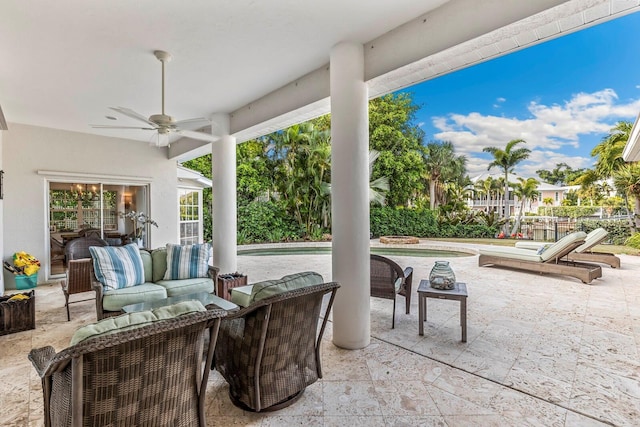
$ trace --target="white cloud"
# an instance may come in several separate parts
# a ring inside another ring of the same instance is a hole
[[[419,122],[418,125],[418,127],[422,128],[425,124],[425,122]]]
[[[577,150],[580,146],[580,136],[606,134],[618,120],[628,119],[633,120],[640,110],[640,99],[620,103],[614,89],[605,89],[591,93],[578,93],[562,104],[545,105],[537,101],[529,102],[528,109],[530,116],[525,118],[498,116],[473,112],[465,115],[452,113],[445,117],[432,117],[432,124],[440,131],[434,135],[435,139],[452,141],[458,154],[467,155],[469,175],[485,172],[491,157],[487,153],[483,153],[482,148],[491,146],[502,147],[509,141],[515,139],[522,139],[526,141],[526,147],[532,150],[530,159],[518,166],[520,176],[535,176],[535,169],[552,169],[558,163],[563,162],[575,169],[592,166],[594,160],[589,156],[579,156]],[[575,153],[574,155],[564,154],[559,150]]]
[[[497,102],[502,103],[506,101],[506,98],[502,97],[498,97],[496,100]]]

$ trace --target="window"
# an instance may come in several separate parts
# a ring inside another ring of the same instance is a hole
[[[196,244],[202,242],[202,191],[191,189],[178,189],[179,199],[179,214],[180,244]]]

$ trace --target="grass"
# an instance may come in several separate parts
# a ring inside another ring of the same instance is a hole
[[[477,238],[428,238],[427,240],[447,241],[461,243],[468,243],[503,246],[514,246],[518,240],[514,239]],[[596,245],[592,250],[595,252],[607,252],[617,254],[636,255],[640,255],[640,249],[633,248],[628,246],[620,245]]]

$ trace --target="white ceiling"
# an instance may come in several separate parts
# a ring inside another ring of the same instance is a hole
[[[638,7],[639,0],[537,0],[533,3],[511,0],[255,0],[122,0],[97,1],[76,0],[2,0],[0,11],[0,104],[10,128],[11,122],[148,141],[149,132],[93,129],[88,124],[133,125],[140,124],[107,109],[111,106],[129,107],[145,116],[160,113],[161,66],[152,53],[157,49],[169,51],[174,59],[167,65],[166,112],[179,120],[198,117],[209,117],[214,113],[242,112],[251,103],[259,101],[280,88],[328,64],[331,47],[342,41],[357,41],[388,55],[368,56],[365,60],[386,72],[372,75],[370,85],[379,85],[372,93],[392,90],[514,50]],[[472,22],[453,25],[435,20],[442,27],[439,33],[414,42],[418,58],[396,60],[391,53],[401,50],[413,31],[426,31],[416,27],[432,18],[464,15],[492,21],[483,28],[483,22]],[[554,8],[559,10],[545,15],[534,14],[533,9]],[[118,117],[116,122],[106,119],[106,114]],[[486,30],[485,38],[476,35]]]

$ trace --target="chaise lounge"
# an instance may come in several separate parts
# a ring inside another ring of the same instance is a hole
[[[509,247],[501,247],[483,248],[479,250],[478,266],[488,265],[501,266],[530,271],[571,276],[579,279],[584,283],[588,283],[602,276],[601,266],[564,260],[566,256],[584,243],[587,235],[581,231],[569,234],[551,245],[536,251],[528,249]]]
[[[620,268],[620,258],[611,253],[599,252],[591,252],[592,248],[606,240],[608,236],[608,231],[603,228],[597,228],[588,233],[584,243],[568,254],[567,257],[570,261],[584,261],[601,263],[606,264],[614,268]],[[533,250],[538,250],[542,247],[550,244],[542,242],[523,241],[515,243],[515,247],[518,248]]]

